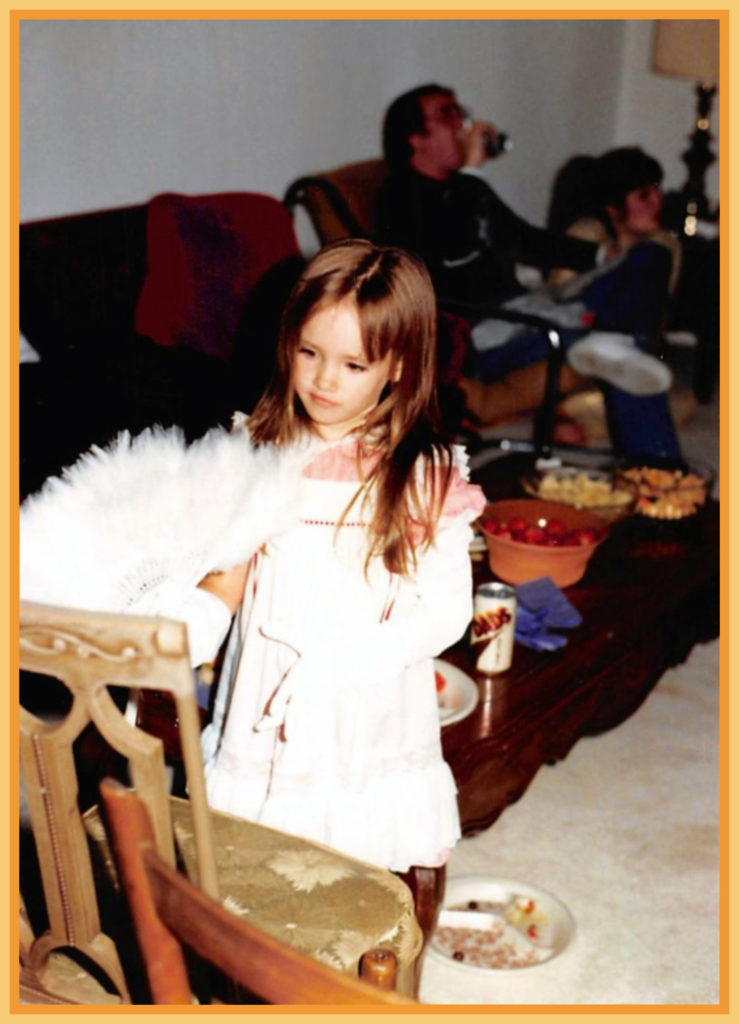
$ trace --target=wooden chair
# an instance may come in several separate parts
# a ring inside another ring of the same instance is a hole
[[[51,990],[50,966],[54,953],[74,951],[85,967],[123,1001],[131,1001],[139,972],[131,968],[130,931],[121,921],[122,900],[103,822],[96,808],[86,808],[79,792],[96,793],[101,774],[111,774],[109,751],[116,751],[153,824],[157,852],[172,868],[179,861],[200,888],[272,935],[285,935],[306,954],[352,975],[363,953],[380,945],[398,955],[398,989],[410,994],[414,984],[414,963],[423,945],[409,889],[391,873],[316,844],[207,808],[199,739],[200,725],[184,624],[162,619],[86,612],[20,602],[20,669],[61,680],[67,705],[59,699],[52,718],[34,705],[39,676],[26,678],[21,688],[20,729],[21,767],[48,922],[36,939],[25,931],[24,974],[40,990]],[[189,799],[170,797],[162,740],[137,727],[126,714],[127,695],[149,690],[164,692],[174,699]],[[32,885],[25,899],[31,911]],[[105,898],[112,892],[110,914]],[[83,756],[86,743],[94,753]]]
[[[361,974],[369,983],[334,970],[298,952],[235,916],[173,869],[156,852],[152,825],[144,804],[134,792],[111,778],[103,779],[100,788],[119,872],[129,904],[153,1000],[157,1004],[193,1003],[193,995],[182,945],[192,950],[254,996],[270,1003],[290,1004],[375,1003],[404,1004],[414,1002],[394,993],[396,956],[388,950],[372,951],[363,957]]]
[[[387,174],[387,169],[384,159],[375,159],[357,162],[302,177],[293,182],[286,191],[283,202],[292,212],[299,206],[306,210],[321,245],[347,238],[374,238],[376,231],[375,203],[378,190]]]

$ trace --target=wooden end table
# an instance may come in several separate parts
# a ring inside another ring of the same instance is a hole
[[[442,656],[470,674],[480,688],[480,701],[471,716],[442,730],[443,751],[456,780],[463,833],[467,836],[490,826],[508,805],[521,797],[541,765],[563,759],[579,738],[615,727],[637,709],[667,668],[684,660],[694,645],[719,634],[719,505],[711,499],[691,521],[661,529],[635,516],[612,527],[611,536],[597,549],[581,582],[564,591],[583,616],[582,626],[566,631],[567,645],[555,652],[536,652],[515,644],[512,668],[492,678],[478,675],[466,637]],[[530,457],[514,455],[497,459],[472,475],[491,500],[522,494],[517,481],[531,466]],[[475,584],[494,578],[484,557],[475,564]]]

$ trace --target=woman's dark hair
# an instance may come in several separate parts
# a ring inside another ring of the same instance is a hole
[[[424,132],[425,127],[424,116],[419,100],[424,96],[441,94],[452,97],[454,91],[448,87],[434,83],[430,83],[416,87],[396,98],[386,111],[383,126],[383,151],[387,164],[392,171],[402,170],[407,167],[413,151],[408,140],[411,135]]]
[[[626,194],[643,186],[661,183],[663,176],[662,168],[658,161],[644,152],[640,147],[619,147],[606,152],[599,157],[580,155],[574,156],[563,165],[554,180],[546,223],[550,230],[563,234],[577,220],[588,217],[599,219],[611,232],[611,219],[605,207],[623,208]]]
[[[546,224],[551,231],[564,234],[574,222],[584,217],[601,217],[601,205],[596,173],[597,158],[578,154],[566,162],[557,173],[553,183]]]
[[[659,185],[663,178],[663,169],[657,160],[647,154],[639,147],[619,147],[606,152],[596,161],[596,171],[601,202],[603,206],[622,207],[627,193],[647,185]]]

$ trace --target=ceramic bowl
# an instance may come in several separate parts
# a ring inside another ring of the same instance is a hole
[[[488,503],[478,523],[487,545],[489,565],[492,571],[499,579],[514,585],[547,576],[560,588],[572,585],[581,579],[595,550],[608,537],[609,527],[595,513],[559,503],[534,499],[512,499]],[[512,534],[508,526],[517,525],[517,520],[525,520],[530,528],[552,535],[573,534],[577,531],[589,531],[576,542],[556,547],[553,540],[546,546],[524,539],[515,539],[522,535],[518,530]]]

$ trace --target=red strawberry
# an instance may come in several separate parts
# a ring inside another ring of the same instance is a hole
[[[544,529],[547,535],[554,537],[560,537],[566,533],[566,526],[559,518],[552,518],[545,524]]]
[[[446,681],[443,675],[437,671],[435,671],[435,678],[436,692],[438,693],[442,691],[445,687]]]
[[[573,531],[573,536],[576,544],[583,545],[587,545],[595,543],[598,539],[598,531],[587,528],[581,528]]]
[[[524,517],[519,515],[520,516],[513,516],[508,523],[508,527],[512,533],[523,532],[529,527],[529,523]]]

